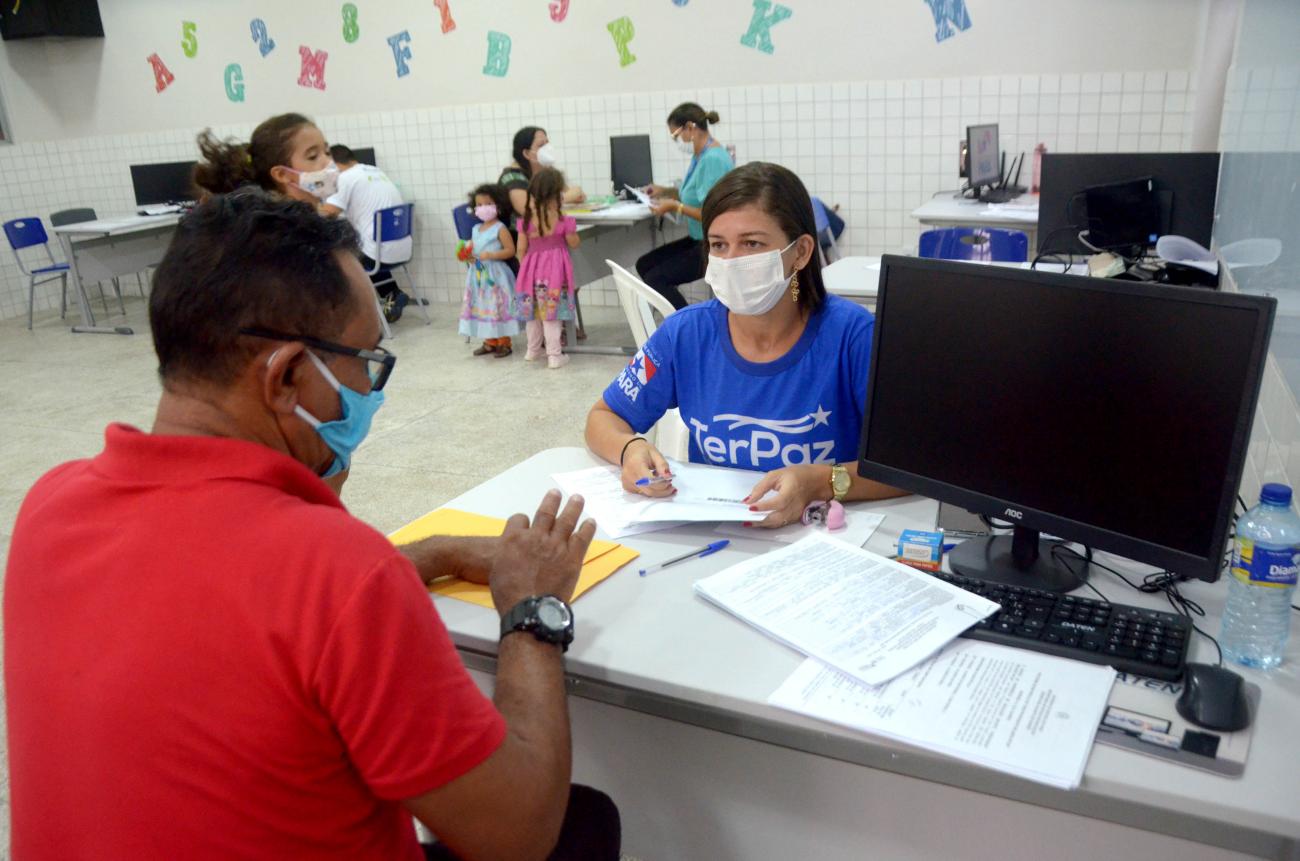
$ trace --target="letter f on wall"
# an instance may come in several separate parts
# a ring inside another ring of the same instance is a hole
[[[742,45],[756,48],[764,53],[773,54],[774,48],[770,35],[770,29],[776,24],[790,17],[793,13],[789,8],[778,4],[774,6],[770,0],[753,0],[754,11],[748,30],[740,39]]]

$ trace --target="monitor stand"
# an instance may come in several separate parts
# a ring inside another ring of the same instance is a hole
[[[1058,592],[1068,592],[1082,585],[1088,578],[1091,566],[1069,553],[1067,564],[1052,556],[1052,548],[1062,542],[1041,539],[1039,531],[1016,525],[1011,536],[991,536],[971,539],[957,545],[948,555],[949,564],[953,572],[960,575],[1002,584]]]

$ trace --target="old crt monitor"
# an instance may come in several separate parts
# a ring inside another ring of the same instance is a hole
[[[992,186],[1001,182],[1001,153],[997,123],[967,126],[967,151],[969,184],[972,189],[978,189],[983,186]]]
[[[356,147],[352,149],[354,157],[358,163],[377,167],[375,151],[373,147]]]
[[[631,135],[610,137],[611,169],[611,177],[615,194],[623,193],[625,185],[640,189],[652,183],[653,176],[649,135]]]
[[[1220,160],[1219,153],[1161,153],[1075,154],[1045,153],[1042,159],[1037,240],[1039,253],[1092,253],[1078,239],[1079,231],[1096,229],[1101,219],[1090,213],[1087,198],[1089,189],[1151,179],[1159,212],[1157,234],[1186,236],[1206,247],[1210,247]]]
[[[174,203],[193,200],[195,196],[192,181],[192,172],[196,163],[192,161],[138,165],[131,165],[130,169],[136,204],[140,206]]]
[[[1082,561],[1039,537],[1042,532],[1195,578],[1215,580],[1220,573],[1277,302],[1272,298],[890,255],[882,260],[859,465],[860,475],[1015,524],[1014,535],[966,540],[950,553],[950,565],[958,575],[1063,592],[1079,585],[1088,572]]]

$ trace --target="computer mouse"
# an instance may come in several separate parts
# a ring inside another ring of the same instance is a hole
[[[1219,666],[1189,662],[1185,667],[1183,691],[1176,703],[1177,712],[1188,721],[1202,728],[1224,732],[1243,730],[1250,724],[1252,716],[1246,696],[1243,678],[1235,672]]]

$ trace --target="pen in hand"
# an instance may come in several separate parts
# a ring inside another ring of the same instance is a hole
[[[730,539],[723,539],[709,544],[704,547],[689,551],[683,554],[647,568],[640,569],[639,573],[643,578],[649,574],[678,563],[696,557],[703,558],[727,547],[730,543]]]
[[[636,480],[634,484],[639,487],[653,486],[671,483],[673,479],[672,476],[655,476],[653,477],[644,477]]]

